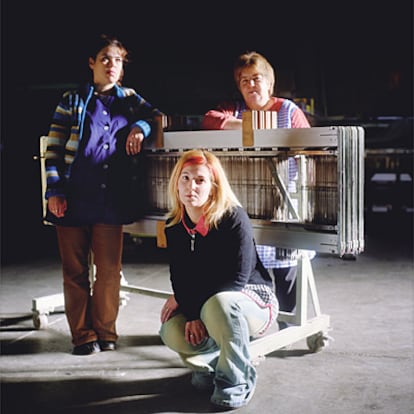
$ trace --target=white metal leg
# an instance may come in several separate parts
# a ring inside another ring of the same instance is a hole
[[[326,345],[329,338],[327,334],[330,328],[330,319],[328,315],[321,314],[314,276],[310,260],[306,253],[298,257],[298,269],[296,283],[296,310],[294,313],[284,312],[280,312],[278,320],[289,323],[288,327],[275,333],[253,340],[251,344],[251,349],[252,359],[257,359],[277,350],[306,338],[308,347],[312,352],[316,352]],[[314,315],[310,319],[308,316],[308,294],[310,297]]]

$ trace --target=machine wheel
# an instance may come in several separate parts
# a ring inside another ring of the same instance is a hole
[[[122,308],[126,307],[127,303],[128,305],[128,299],[126,298],[122,298],[121,296],[119,303],[119,307]]]
[[[310,351],[314,353],[318,352],[324,347],[328,345],[328,340],[327,336],[325,336],[323,332],[319,332],[315,334],[306,338],[307,345]]]
[[[48,325],[48,318],[46,314],[34,314],[33,317],[33,324],[36,330],[37,329],[46,329]]]
[[[120,308],[124,308],[127,305],[130,298],[129,297],[128,292],[120,292],[119,305]]]

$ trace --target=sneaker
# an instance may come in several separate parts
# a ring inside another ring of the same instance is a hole
[[[200,391],[213,391],[214,387],[214,374],[210,372],[198,371],[192,371],[191,383],[194,387],[195,388]]]
[[[98,343],[101,350],[102,351],[115,351],[116,349],[116,342],[114,341],[109,341],[100,340]]]
[[[98,342],[94,341],[80,345],[74,347],[73,350],[72,354],[75,355],[90,355],[92,354],[99,353],[101,350],[99,346]]]
[[[252,398],[255,390],[255,386],[250,390],[243,394],[239,395],[231,395],[225,399],[218,395],[216,395],[216,389],[209,401],[216,407],[228,409],[234,409],[242,407],[248,404]]]

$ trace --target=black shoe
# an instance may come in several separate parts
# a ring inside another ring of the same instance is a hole
[[[105,341],[102,340],[98,341],[101,351],[115,351],[116,349],[116,342],[112,341]]]
[[[101,351],[98,342],[94,341],[92,342],[86,343],[81,345],[75,346],[72,353],[74,355],[89,355],[97,353]]]

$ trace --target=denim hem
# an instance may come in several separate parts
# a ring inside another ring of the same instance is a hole
[[[215,397],[214,392],[210,399],[211,403],[215,405],[220,407],[231,408],[238,408],[247,405],[250,401],[253,396],[255,389],[255,385],[254,385],[251,390],[248,391],[244,394],[240,396],[233,396],[229,395],[229,399],[223,399]]]

